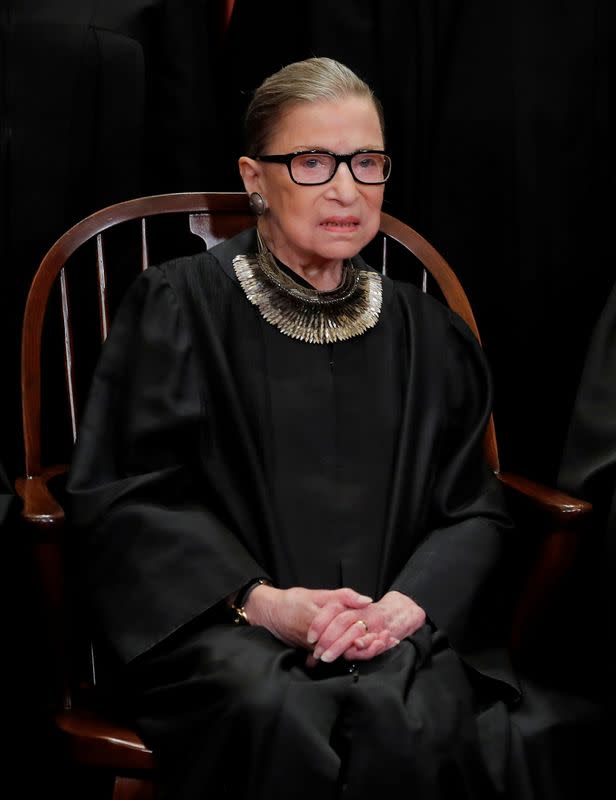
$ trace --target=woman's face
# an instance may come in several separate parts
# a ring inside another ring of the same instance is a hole
[[[291,180],[286,164],[260,162],[244,157],[240,159],[240,169],[247,192],[257,191],[264,197],[268,211],[259,221],[259,228],[269,247],[281,261],[291,267],[319,267],[354,256],[375,236],[379,228],[384,186],[356,183],[346,163],[340,163],[334,177],[327,183],[319,185],[298,185]],[[349,97],[342,100],[300,104],[292,107],[282,115],[263,155],[289,153],[300,150],[323,149],[339,154],[347,154],[362,149],[383,149],[383,140],[377,112],[369,98]]]

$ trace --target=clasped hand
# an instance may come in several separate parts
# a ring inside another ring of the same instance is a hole
[[[315,590],[298,587],[283,590],[268,586],[259,586],[251,594],[245,609],[252,624],[262,625],[287,645],[308,649],[306,666],[314,666],[320,660],[329,663],[341,657],[350,661],[368,660],[399,644],[400,640],[413,633],[425,623],[426,615],[422,608],[406,595],[396,591],[387,592],[378,602],[347,587],[334,590]]]

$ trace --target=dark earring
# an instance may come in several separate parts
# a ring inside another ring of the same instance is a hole
[[[249,204],[253,213],[257,216],[262,216],[266,209],[266,204],[264,199],[260,193],[256,192],[252,192],[249,196]]]

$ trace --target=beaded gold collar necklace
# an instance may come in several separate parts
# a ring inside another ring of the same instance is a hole
[[[257,231],[258,252],[254,254],[242,254],[234,257],[233,266],[238,279],[249,301],[256,306],[265,320],[279,329],[283,334],[308,343],[321,344],[343,341],[362,334],[377,324],[382,304],[382,283],[380,273],[358,269],[348,259],[344,263],[341,284],[333,291],[322,291],[298,284],[278,266],[275,259]]]

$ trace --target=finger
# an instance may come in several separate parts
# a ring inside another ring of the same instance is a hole
[[[349,612],[343,612],[333,621],[319,641],[319,643],[315,649],[313,654],[315,658],[319,658],[323,661],[327,663],[333,662],[349,648],[357,637],[358,627],[365,628],[360,620],[350,621],[342,618]],[[345,625],[342,629],[340,625]]]
[[[327,603],[333,601],[340,603],[344,606],[352,608],[363,607],[373,602],[373,598],[362,594],[348,587],[333,590],[329,589],[321,589],[309,590],[312,598],[315,603],[321,607]]]
[[[361,608],[365,607],[373,602],[373,598],[359,593],[349,588],[345,587],[335,591],[341,603],[349,608]]]
[[[311,653],[309,653],[306,658],[305,664],[306,668],[310,668],[309,669],[313,668],[317,665],[318,661],[319,660],[315,659]]]
[[[367,661],[372,659],[389,649],[386,642],[379,639],[373,642],[367,649],[359,649],[353,646],[350,647],[343,655],[345,660],[354,661]]]
[[[400,644],[400,640],[386,632],[386,636],[375,635],[366,647],[358,646],[357,639],[343,655],[346,660],[368,660]]]
[[[343,636],[348,643],[359,636],[365,633],[365,623],[360,622],[357,617],[358,611],[349,609],[343,608],[333,618],[321,633],[315,646],[315,657],[319,658],[325,651],[329,650],[332,645]]]
[[[385,629],[381,631],[370,631],[357,638],[352,644],[359,649],[365,649],[372,644],[372,642],[378,639],[382,640],[386,644],[391,637],[391,634],[389,630]]]
[[[356,610],[344,605],[340,599],[350,598],[349,591],[353,595],[364,598],[361,602],[364,606],[368,605],[373,601],[365,602],[368,596],[358,596],[350,590],[338,590],[331,593],[332,596],[315,615],[307,631],[307,641],[309,645],[321,640],[325,632],[329,641],[325,641],[325,649],[331,641],[338,637],[352,622],[356,621],[356,614],[348,613]],[[330,627],[335,620],[338,624],[330,629]],[[345,614],[344,618],[337,619],[341,614]],[[342,591],[346,593],[341,596]]]
[[[307,632],[307,644],[313,644],[319,640],[322,634],[339,612],[349,608],[364,608],[372,603],[373,599],[367,595],[363,595],[349,588],[345,587],[337,590],[312,590],[311,594],[314,602],[321,607],[313,619]]]
[[[379,634],[375,633],[367,633],[354,640],[353,644],[351,645],[361,650],[366,649],[374,641],[379,638]]]
[[[358,661],[367,661],[372,659],[384,652],[387,648],[385,643],[380,640],[375,640],[368,648],[361,650],[352,646],[343,654],[345,660]]]
[[[308,644],[313,644],[319,640],[323,633],[337,616],[346,609],[339,602],[330,600],[314,616],[307,632],[307,640]]]

